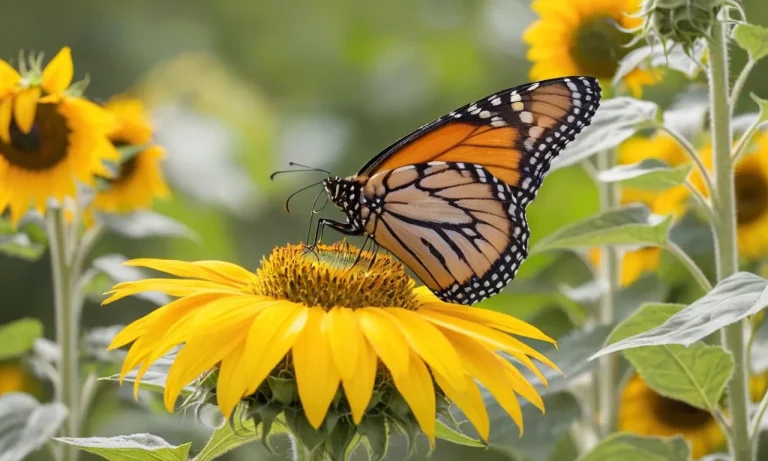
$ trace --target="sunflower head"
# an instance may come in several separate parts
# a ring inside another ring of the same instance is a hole
[[[171,411],[181,391],[192,382],[197,390],[187,402],[209,402],[217,405],[225,417],[243,416],[256,419],[268,433],[273,424],[285,425],[307,450],[338,456],[363,439],[382,447],[393,428],[411,440],[423,433],[434,443],[437,416],[446,415],[449,404],[457,405],[485,441],[490,434],[489,420],[478,384],[483,384],[499,404],[523,430],[518,396],[543,409],[542,399],[517,367],[524,367],[546,382],[532,359],[556,369],[552,362],[513,335],[553,342],[549,337],[527,323],[500,313],[442,302],[425,288],[416,288],[401,264],[384,255],[376,256],[343,243],[307,250],[302,246],[277,247],[255,273],[231,264],[214,261],[187,262],[137,259],[127,264],[155,269],[181,277],[139,280],[116,285],[106,303],[143,291],[158,290],[180,298],[129,325],[114,338],[111,349],[132,343],[121,372],[121,377],[138,366],[135,390],[150,365],[176,347],[181,346],[170,369],[165,390],[165,406]]]
[[[141,100],[122,96],[117,96],[109,100],[105,106],[106,111],[114,117],[116,124],[108,136],[113,146],[121,151],[121,156],[112,175],[103,177],[91,208],[106,213],[127,213],[150,208],[154,199],[167,197],[170,193],[164,178],[160,163],[164,156],[164,151],[160,146],[152,145],[152,127]]]
[[[665,42],[669,40],[683,45],[686,49],[690,49],[697,39],[706,37],[712,24],[717,21],[717,15],[726,0],[645,0],[643,7],[643,14],[645,21],[643,27],[646,35],[651,34]]]

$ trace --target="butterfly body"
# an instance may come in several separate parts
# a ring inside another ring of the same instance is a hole
[[[344,178],[330,176],[323,183],[330,200],[347,215],[347,222],[320,219],[314,244],[322,239],[322,229],[327,226],[348,235],[365,235],[398,257],[439,297],[448,302],[472,304],[497,293],[512,279],[527,256],[529,233],[525,209],[534,198],[553,160],[564,146],[587,125],[598,107],[601,89],[595,80],[587,77],[572,77],[532,83],[500,92],[451,112],[401,139],[368,162],[356,175]]]

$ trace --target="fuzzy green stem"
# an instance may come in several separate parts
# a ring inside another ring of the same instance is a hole
[[[682,263],[694,278],[702,290],[706,293],[712,290],[712,286],[709,280],[703,272],[693,260],[687,255],[683,249],[673,242],[669,241],[665,247],[666,250],[678,259],[678,261]]]
[[[47,223],[54,290],[56,333],[56,340],[60,350],[60,359],[57,367],[60,378],[60,388],[56,394],[58,399],[69,409],[69,414],[62,429],[62,435],[66,437],[75,437],[79,436],[80,398],[78,351],[79,326],[78,309],[74,304],[75,296],[73,290],[76,275],[68,263],[68,256],[71,252],[62,210],[58,208],[48,210]],[[65,461],[76,461],[78,457],[78,449],[68,444],[63,450]]]
[[[597,407],[599,418],[599,426],[603,436],[613,432],[616,419],[616,407],[618,399],[617,391],[619,383],[618,356],[611,354],[600,358],[599,365],[596,374],[598,396],[597,397]],[[611,325],[614,321],[615,298],[619,282],[619,264],[617,250],[612,247],[606,246],[601,249],[601,257],[599,277],[604,289],[600,302],[597,321],[604,325]],[[615,185],[611,183],[598,182],[600,197],[601,210],[605,211],[616,207],[618,203],[617,191]],[[614,166],[614,153],[610,151],[598,153],[597,164],[599,171],[606,171]]]
[[[672,137],[684,151],[696,166],[707,187],[707,190],[711,191],[713,187],[712,179],[708,170],[699,155],[695,147],[681,134],[672,128],[660,123],[656,124],[657,128],[664,131]]]
[[[715,188],[712,194],[717,219],[714,223],[716,246],[717,278],[719,282],[738,271],[738,257],[736,239],[736,216],[733,162],[731,156],[732,136],[731,125],[731,110],[729,99],[727,28],[725,24],[719,22],[713,25],[708,41],[709,61],[709,86],[711,110],[711,126],[714,155],[714,170]],[[734,374],[728,386],[728,400],[731,419],[730,448],[733,461],[754,461],[754,447],[750,440],[748,413],[748,376],[746,352],[744,341],[744,320],[721,329],[721,343],[734,357]]]
[[[291,456],[293,461],[328,461],[330,459],[321,447],[318,448],[311,452],[299,441],[292,435],[289,436],[291,444]]]

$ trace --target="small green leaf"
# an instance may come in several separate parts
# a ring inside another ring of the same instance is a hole
[[[635,133],[644,123],[654,120],[658,111],[658,105],[652,102],[644,101],[627,97],[618,97],[602,101],[599,108],[591,122],[574,141],[570,143],[553,162],[551,166],[552,170],[566,167],[580,162],[599,152],[615,147]]]
[[[221,427],[214,431],[203,450],[194,458],[194,461],[211,461],[232,450],[247,443],[260,440],[260,434],[256,431],[255,422],[251,419],[242,418],[238,409],[232,419],[232,425],[228,422]]]
[[[160,437],[150,434],[133,434],[133,435],[110,437],[70,438],[56,438],[57,441],[74,446],[84,451],[98,455],[110,461],[189,461],[189,451],[191,447],[191,442],[178,446],[173,446]]]
[[[614,434],[604,439],[589,453],[582,457],[577,461],[613,461],[617,460],[626,461],[687,461],[689,457],[689,448],[687,443],[680,435],[667,439],[644,437],[627,434]]]
[[[13,257],[31,261],[35,261],[42,257],[47,247],[47,237],[43,229],[38,223],[31,220],[29,222],[26,217],[25,222],[16,230],[9,221],[0,219],[0,253]]]
[[[624,351],[626,357],[649,386],[663,396],[687,403],[693,406],[711,411],[715,409],[733,372],[733,356],[720,347],[697,342],[687,347],[675,344],[637,348]],[[677,304],[647,304],[619,325],[609,337],[609,344],[643,332],[662,324],[686,306]]]
[[[0,461],[21,461],[30,453],[39,449],[54,436],[67,416],[67,408],[61,403],[42,404],[26,393],[11,392],[0,396]]]
[[[120,155],[120,163],[124,163],[130,160],[145,150],[150,146],[147,145],[126,145],[118,148]]]
[[[753,93],[749,94],[753,100],[758,104],[759,108],[759,114],[758,118],[757,123],[760,123],[768,120],[768,100],[763,99],[759,97]]]
[[[436,420],[436,438],[447,441],[454,444],[475,447],[483,447],[487,446],[480,440],[477,440],[466,435],[450,427],[441,420]]]
[[[692,165],[684,165],[673,168],[669,167],[666,163],[657,159],[646,159],[638,163],[617,166],[609,170],[600,172],[598,178],[600,181],[610,183],[619,183],[623,186],[652,191],[662,191],[684,183],[686,178],[691,170]]]
[[[556,447],[556,442],[567,434],[572,422],[581,417],[581,406],[571,393],[552,394],[544,397],[546,414],[542,413],[539,409],[529,404],[522,405],[522,410],[525,427],[525,434],[521,437],[518,429],[509,416],[485,390],[482,395],[489,413],[491,431],[489,447],[524,456],[530,460],[549,460]]]
[[[185,225],[171,218],[152,211],[139,211],[129,214],[107,214],[99,213],[98,218],[106,227],[117,234],[125,237],[137,239],[160,236],[163,237],[184,237],[193,240],[198,240],[199,238],[197,234]]]
[[[0,326],[0,360],[6,360],[18,357],[30,351],[35,341],[43,335],[43,325],[38,319],[28,318],[24,318],[5,325]]]
[[[757,61],[768,55],[768,29],[754,24],[738,24],[733,31],[733,36],[739,46],[749,54],[750,59]]]
[[[739,272],[723,280],[710,292],[692,304],[684,308],[660,325],[638,334],[611,344],[592,356],[590,360],[608,354],[623,350],[645,346],[676,344],[688,346],[708,336],[721,328],[734,323],[750,315],[756,314],[768,305],[768,280],[747,272]]]
[[[645,206],[639,205],[633,205],[603,212],[563,228],[553,233],[541,240],[531,249],[531,253],[557,249],[569,249],[610,245],[646,245],[663,246],[667,239],[667,235],[671,222],[671,217],[667,217],[651,214]]]

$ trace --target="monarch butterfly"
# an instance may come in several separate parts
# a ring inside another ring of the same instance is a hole
[[[590,121],[598,107],[601,93],[598,82],[593,78],[577,76],[535,82],[498,92],[453,111],[405,136],[370,160],[356,175],[344,178],[333,176],[321,181],[330,200],[346,214],[347,222],[319,219],[312,248],[320,241],[325,225],[347,235],[364,235],[392,253],[415,272],[425,285],[446,302],[473,304],[497,293],[513,278],[527,254],[529,230],[524,209],[534,198],[553,159]]]

